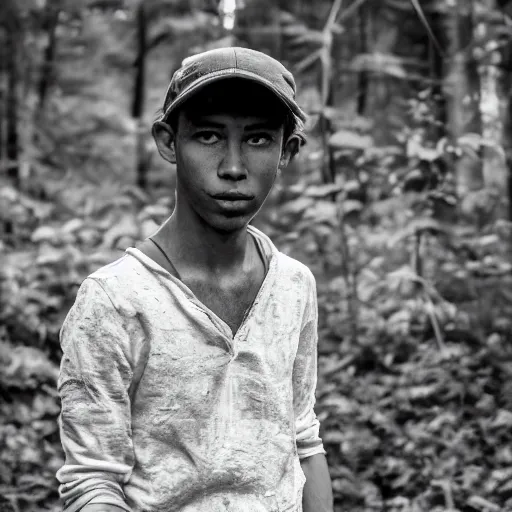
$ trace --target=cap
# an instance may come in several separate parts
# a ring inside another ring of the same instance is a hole
[[[228,78],[243,78],[263,85],[278,97],[298,120],[305,122],[306,116],[295,101],[296,86],[293,76],[282,64],[273,58],[261,52],[246,48],[238,47],[227,47],[208,51],[194,55],[183,60],[182,65],[173,75],[165,96],[163,113],[159,120],[165,119],[195,93],[209,84]]]

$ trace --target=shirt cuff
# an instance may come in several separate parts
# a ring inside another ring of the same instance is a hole
[[[323,446],[323,444],[320,439],[320,444],[317,445],[312,447],[300,449],[299,447],[297,450],[300,462],[301,461],[305,459],[314,455],[321,454],[327,455],[326,454],[326,452]]]
[[[119,507],[128,512],[132,512],[132,509],[126,505],[124,501],[119,499],[119,496],[114,493],[105,492],[100,495],[92,499],[88,504],[103,504],[114,505]]]
[[[320,427],[320,423],[313,410],[310,410],[307,415],[297,422],[296,444],[297,448],[297,452],[300,460],[307,457],[320,453],[326,454],[324,449],[322,440],[319,434]]]
[[[118,506],[127,512],[133,512],[119,495],[114,492],[110,492],[109,490],[101,489],[94,489],[84,494],[67,506],[65,505],[62,512],[80,512],[86,505],[93,504],[106,504]]]

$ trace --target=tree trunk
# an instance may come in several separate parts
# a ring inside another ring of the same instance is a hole
[[[474,34],[471,7],[471,3],[462,6],[460,2],[454,2],[447,19],[450,48],[444,85],[445,93],[447,100],[447,128],[453,142],[457,147],[459,139],[465,134],[470,133],[480,134],[481,128],[479,104],[480,84],[476,65],[471,55],[468,55],[466,50],[470,45]],[[457,192],[460,197],[464,197],[468,192],[480,189],[483,185],[481,160],[473,155],[463,153],[458,159],[455,165]]]
[[[137,34],[138,50],[136,62],[136,70],[134,92],[132,108],[132,115],[136,120],[137,125],[136,138],[136,146],[137,150],[136,159],[136,182],[139,187],[146,189],[147,185],[148,159],[145,144],[145,133],[143,120],[145,91],[145,79],[147,44],[147,22],[143,0],[138,4],[137,13]]]
[[[505,61],[506,77],[504,89],[509,91],[508,96],[508,104],[506,112],[504,127],[504,140],[505,150],[507,158],[508,176],[507,196],[508,204],[508,217],[512,222],[512,92],[510,92],[512,89],[512,43],[509,43],[506,53],[504,55]]]
[[[45,49],[38,88],[37,100],[37,110],[39,113],[44,110],[46,100],[49,87],[53,78],[54,61],[57,41],[56,32],[60,11],[60,6],[53,2],[48,1],[45,15],[44,30],[46,30],[48,41],[47,45]]]
[[[482,66],[480,70],[481,76],[481,99],[480,106],[482,117],[482,135],[485,142],[485,145],[482,151],[483,163],[483,170],[484,182],[486,186],[495,188],[501,192],[506,190],[507,184],[507,175],[508,171],[506,161],[505,154],[503,150],[503,136],[504,132],[503,119],[503,100],[504,94],[501,90],[500,84],[501,80],[501,74],[499,70],[496,66]]]
[[[429,135],[432,140],[438,140],[446,136],[447,115],[446,104],[446,98],[443,93],[444,62],[444,58],[442,53],[430,39],[429,41],[427,58],[429,63],[429,73],[432,83],[432,107],[435,113],[435,119],[440,122],[429,127]],[[432,31],[436,39],[442,47],[446,48],[446,36],[443,24],[443,15],[437,12],[433,12],[429,17],[429,21],[431,25]]]
[[[10,27],[7,32],[5,54],[6,52],[6,71],[7,77],[6,106],[6,155],[8,167],[7,174],[17,188],[20,184],[19,162],[18,159],[19,142],[18,133],[18,89],[19,77],[17,63],[17,42],[19,45],[18,32],[14,27]]]
[[[506,91],[504,101],[505,106],[503,110],[504,115],[503,141],[508,171],[507,195],[508,207],[508,217],[512,222],[512,41],[508,39],[508,43],[504,45],[501,54],[501,62],[500,66],[503,74],[503,78],[502,91]],[[503,15],[510,18],[512,15],[512,0],[497,0],[497,6]]]
[[[6,83],[7,79],[5,66],[6,58],[6,31],[0,27],[0,174],[7,167],[6,156],[6,139],[5,135],[6,131],[6,92],[7,88]]]
[[[363,68],[359,73],[358,84],[357,113],[361,116],[365,114],[367,103],[368,90],[369,84],[368,71]],[[359,27],[360,53],[367,54],[369,50],[368,39],[368,26],[367,28],[369,14],[367,9],[364,5],[359,8]]]
[[[497,14],[496,0],[485,0],[481,3],[486,9],[482,11],[475,30],[475,40],[477,45],[485,49],[480,60],[478,69],[481,83],[480,108],[482,120],[482,136],[485,143],[482,153],[484,182],[487,187],[495,188],[506,202],[505,194],[508,184],[508,172],[504,146],[504,136],[507,101],[507,93],[504,89],[504,79],[501,64],[504,57],[498,46],[499,36],[494,34],[495,28],[501,28],[499,24],[489,22],[489,15]],[[495,42],[495,48],[491,47]]]

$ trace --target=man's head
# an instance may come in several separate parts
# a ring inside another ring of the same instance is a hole
[[[164,159],[177,165],[177,208],[185,207],[216,229],[226,231],[240,229],[250,221],[261,207],[272,187],[279,169],[283,169],[305,141],[302,130],[305,117],[295,101],[295,85],[292,75],[277,61],[259,52],[241,48],[225,48],[203,53],[185,60],[182,67],[174,75],[167,92],[161,117],[153,126],[153,134],[160,153]],[[244,196],[239,200],[233,200],[237,194]]]

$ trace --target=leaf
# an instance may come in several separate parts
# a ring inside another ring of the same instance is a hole
[[[288,202],[280,209],[281,215],[296,215],[303,212],[308,208],[314,205],[314,201],[311,197],[301,196],[296,199]]]
[[[49,396],[45,394],[38,393],[34,398],[32,405],[32,419],[40,420],[47,415],[52,416],[58,415],[60,411],[60,407],[54,397]]]
[[[284,26],[295,23],[297,23],[297,18],[293,14],[288,11],[284,10],[279,10],[278,15],[280,24]]]
[[[14,386],[24,390],[27,387],[32,388],[36,384],[48,380],[55,384],[58,378],[59,370],[57,366],[49,360],[47,356],[40,350],[34,347],[17,346],[13,347],[6,343],[0,342],[0,350],[7,355],[7,360],[0,359],[0,366],[2,370],[0,373],[0,379],[2,383],[9,386]]]
[[[491,425],[495,428],[505,427],[510,428],[512,427],[512,412],[509,411],[504,409],[500,409],[496,417],[493,421]]]
[[[428,424],[427,429],[432,432],[436,433],[440,432],[444,425],[453,426],[457,424],[457,416],[453,413],[449,411],[444,411],[446,412],[441,413]]]
[[[348,467],[344,465],[340,465],[332,468],[331,474],[333,478],[343,478],[351,481],[356,482],[357,478],[353,471]],[[342,436],[342,440],[339,442],[343,442],[345,440],[345,436]]]
[[[389,334],[393,336],[404,336],[408,334],[410,330],[410,326],[412,318],[412,315],[410,311],[406,309],[403,309],[391,315],[388,320],[386,325],[386,329]]]
[[[372,146],[373,142],[372,136],[362,135],[356,132],[347,130],[340,130],[331,135],[328,142],[330,146],[336,149],[352,149],[363,150]]]
[[[414,401],[417,400],[422,400],[430,397],[434,395],[438,388],[437,384],[432,384],[430,385],[421,385],[413,386],[409,387],[406,393],[410,399]]]
[[[449,237],[453,236],[453,231],[449,226],[435,219],[428,217],[424,218],[418,218],[411,221],[406,225],[406,227],[400,230],[394,235],[389,238],[388,247],[393,247],[401,241],[410,236],[419,234],[425,231],[430,231],[437,235],[442,234]]]
[[[392,76],[397,78],[404,79],[408,77],[408,74],[404,66],[401,58],[390,54],[385,54],[378,52],[361,54],[354,58],[350,64],[350,68],[355,71],[360,72],[365,71]]]
[[[353,413],[356,409],[353,403],[345,397],[338,395],[329,395],[322,400],[322,405],[328,407],[334,407],[339,415],[348,414]]]
[[[337,193],[343,190],[344,186],[337,184],[326,184],[322,185],[313,185],[308,187],[305,192],[306,196],[316,198],[324,198],[332,194]]]
[[[459,137],[458,136],[457,142],[459,146],[466,146],[470,148],[475,151],[479,151],[482,137],[479,133],[470,132],[472,133],[466,133]]]
[[[353,355],[349,355],[341,360],[335,360],[329,359],[327,364],[323,369],[322,374],[324,378],[330,377],[345,369],[353,363],[355,358]]]
[[[343,212],[346,215],[361,212],[364,206],[363,203],[357,200],[353,200],[347,199],[349,200],[344,200],[342,204]]]
[[[309,29],[303,25],[291,25],[293,26],[288,26],[282,29],[282,33],[287,37],[287,43],[291,46],[301,46],[306,45],[316,47],[321,47],[324,42],[324,35],[321,31]]]
[[[467,501],[467,505],[477,510],[488,512],[501,512],[501,507],[497,505],[482,497],[476,495],[472,495]]]
[[[155,221],[151,219],[147,219],[141,223],[141,239],[145,239],[152,235],[158,230],[159,226]]]
[[[482,137],[482,135],[478,133],[471,132],[465,134],[461,136],[457,139],[457,144],[461,149],[474,155],[478,158],[479,154],[478,153],[482,147],[486,147],[495,150],[501,157],[506,157],[505,152],[502,146],[498,141]]]
[[[309,33],[310,31],[305,25],[299,22],[292,23],[283,26],[281,30],[283,35],[287,37],[294,38]]]
[[[62,264],[67,260],[69,256],[61,249],[55,248],[51,246],[46,246],[40,253],[37,257],[36,262],[38,266]]]
[[[140,230],[134,217],[128,216],[123,216],[120,221],[109,229],[104,235],[102,247],[107,248],[113,248],[120,239],[124,237],[130,237],[134,239],[138,238],[140,234]]]
[[[338,208],[335,203],[324,200],[319,200],[307,209],[305,213],[303,218],[306,220],[313,220],[316,222],[328,222],[337,225],[338,223]]]
[[[31,241],[34,243],[39,243],[44,241],[53,242],[57,242],[59,238],[59,230],[53,227],[49,226],[41,226],[34,231],[31,237]]]
[[[361,185],[357,180],[353,179],[354,180],[349,180],[344,183],[343,187],[344,191],[348,194],[349,193],[358,191],[361,189]]]
[[[340,444],[345,440],[345,436],[341,431],[337,430],[328,430],[323,434],[322,439],[324,443],[329,444]]]
[[[82,219],[76,218],[74,218],[64,224],[61,229],[63,233],[74,233],[84,227],[85,223]]]
[[[418,158],[421,160],[432,162],[439,158],[440,154],[437,148],[432,148],[424,147],[418,140],[414,138],[410,138],[407,142],[406,153],[409,158]]]
[[[369,302],[378,291],[382,284],[382,280],[380,276],[370,268],[368,267],[362,269],[358,277],[357,288],[357,295],[359,299],[363,302]]]

